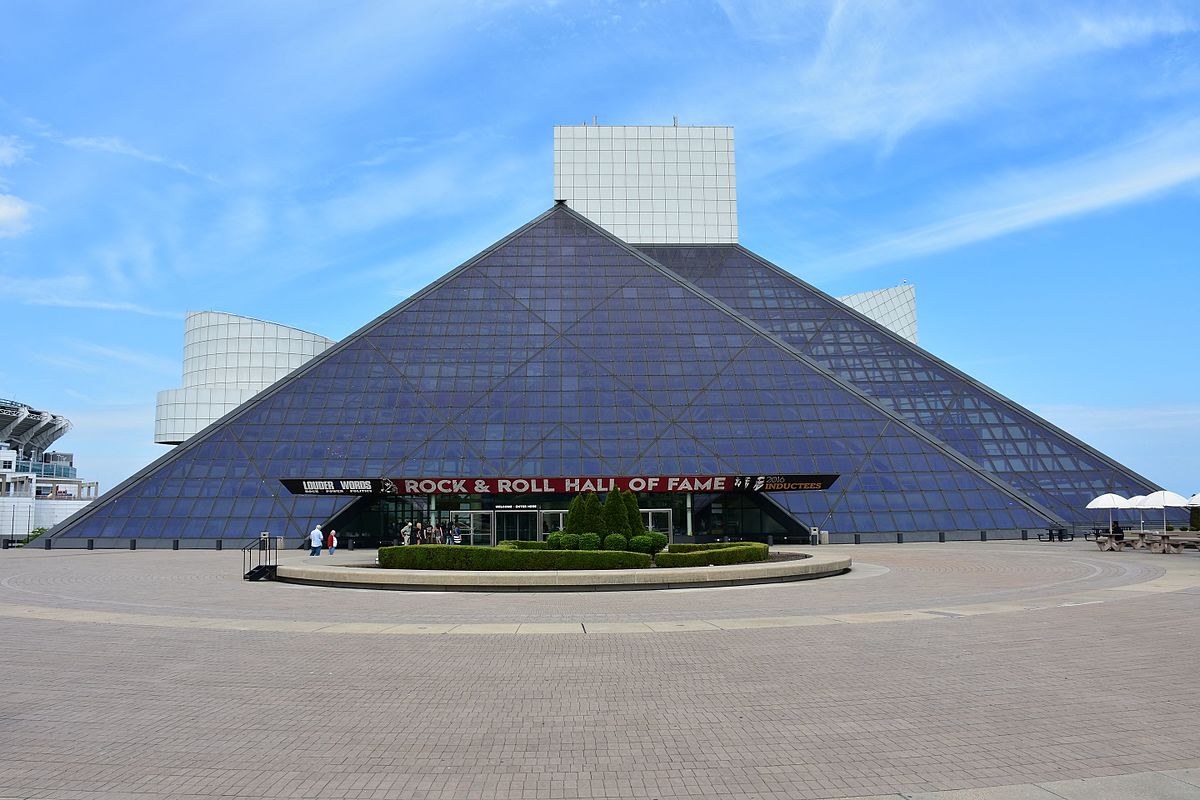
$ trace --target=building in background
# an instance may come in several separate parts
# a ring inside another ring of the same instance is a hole
[[[820,528],[835,542],[999,538],[1087,522],[1086,502],[1101,493],[1148,494],[1159,487],[917,346],[904,324],[913,294],[902,286],[867,299],[868,307],[897,323],[899,332],[821,291],[738,243],[731,129],[715,127],[555,128],[555,206],[342,341],[306,361],[55,529],[54,540],[71,547],[93,538],[112,546],[136,537],[152,547],[242,542],[264,531],[298,540],[317,522],[369,543],[391,540],[404,520],[422,519],[452,524],[475,543],[540,537],[560,523],[571,489],[585,481],[670,476],[640,498],[675,536],[800,540]],[[546,477],[576,477],[556,494]]]
[[[188,312],[185,322],[183,376],[183,387],[160,391],[157,397],[154,442],[162,444],[179,444],[335,343],[330,339],[283,325],[216,311]]]
[[[40,410],[16,401],[0,399],[0,541],[22,541],[35,529],[53,527],[90,503],[98,495],[98,483],[78,478],[72,454],[50,451],[46,449],[71,429],[71,423],[63,416]]]
[[[894,287],[863,292],[839,297],[839,301],[887,328],[914,344],[918,344],[918,332],[915,287],[906,283]]]

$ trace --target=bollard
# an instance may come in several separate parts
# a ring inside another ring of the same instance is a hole
[[[897,533],[896,536],[896,541],[899,545],[900,544],[904,543],[904,540],[903,533]]]
[[[219,551],[223,549],[223,542],[221,539],[217,539],[216,542],[215,549]]]
[[[180,548],[180,542],[177,538],[172,541],[172,549],[177,552]]]
[[[1021,538],[1024,542],[1028,540],[1028,530],[1024,528],[1021,532]]]
[[[857,533],[856,533],[852,536],[854,536],[854,544],[857,545],[861,544],[861,534]]]
[[[87,539],[86,548],[88,550],[94,550],[94,539],[90,538]]]
[[[129,549],[132,551],[137,549],[137,543],[136,539],[131,538],[129,541]]]
[[[50,550],[52,546],[52,542],[50,538],[46,537],[44,541],[44,550]]]
[[[938,538],[939,543],[946,543],[946,535],[944,531],[939,531]]]
[[[347,536],[347,548],[350,552],[354,550],[354,539],[353,535]]]
[[[773,534],[768,534],[767,539],[768,548],[769,547],[774,547]]]
[[[983,542],[987,542],[987,531],[981,529],[980,534],[980,541]]]

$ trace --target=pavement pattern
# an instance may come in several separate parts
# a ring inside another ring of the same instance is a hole
[[[763,586],[660,591],[511,594],[372,591],[244,582],[237,551],[3,551],[0,558],[0,798],[555,798],[790,798],[895,797],[1004,800],[1060,798],[1200,798],[1199,554],[1100,553],[1089,543],[1002,542],[826,548],[852,553],[856,570],[842,577]],[[342,551],[325,562],[370,563],[374,553]]]

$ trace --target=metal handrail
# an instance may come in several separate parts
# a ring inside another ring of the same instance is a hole
[[[252,540],[242,547],[243,578],[250,581],[253,576],[274,578],[275,570],[278,564],[278,539],[264,532],[259,538]]]

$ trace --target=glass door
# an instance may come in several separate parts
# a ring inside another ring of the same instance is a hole
[[[452,534],[452,542],[456,544],[482,546],[490,546],[492,542],[492,513],[487,511],[472,511],[470,512],[449,512],[448,521]]]
[[[541,529],[543,539],[551,533],[562,531],[564,527],[566,512],[565,510],[542,510],[541,515],[542,522]]]
[[[495,538],[497,543],[506,540],[537,541],[539,537],[539,512],[535,510],[496,510],[495,515]]]
[[[671,533],[672,517],[672,513],[671,509],[642,509],[643,520],[647,530],[664,534],[670,537]]]

